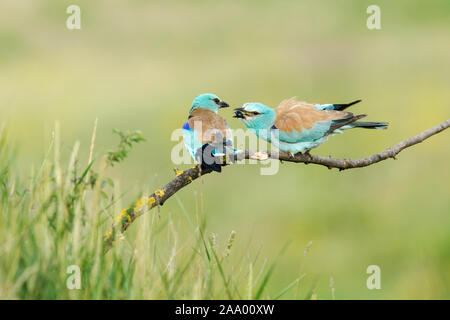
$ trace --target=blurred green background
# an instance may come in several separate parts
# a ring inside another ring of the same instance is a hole
[[[170,151],[176,143],[170,140],[171,132],[183,124],[193,98],[199,93],[214,92],[234,107],[249,101],[259,101],[274,107],[284,98],[295,96],[308,102],[343,103],[361,98],[364,102],[354,107],[353,112],[369,114],[368,120],[391,122],[389,131],[355,131],[336,136],[313,153],[327,156],[355,158],[378,152],[449,118],[450,84],[450,1],[440,1],[232,1],[105,1],[29,1],[3,0],[0,5],[0,121],[5,121],[20,150],[18,167],[25,175],[43,159],[56,120],[60,121],[64,156],[68,158],[74,142],[78,139],[87,162],[93,123],[98,118],[96,154],[115,145],[118,139],[111,134],[113,128],[142,130],[147,140],[132,151],[129,159],[110,173],[128,191],[123,203],[135,199],[145,187],[152,190],[162,186],[173,177]],[[337,299],[367,299],[450,298],[450,210],[449,135],[446,131],[400,154],[397,161],[389,160],[367,168],[339,172],[312,165],[281,164],[279,174],[261,177],[258,165],[227,167],[222,174],[212,174],[182,190],[161,209],[161,216],[172,214],[182,242],[190,237],[180,207],[181,202],[189,213],[195,211],[195,194],[202,194],[208,232],[215,232],[224,242],[231,230],[236,230],[236,247],[254,256],[259,249],[262,260],[274,257],[286,241],[292,241],[286,252],[280,257],[268,289],[277,292],[302,273],[308,273],[299,285],[308,290],[317,279],[317,298],[331,298],[329,279],[333,278]],[[66,29],[66,7],[74,3],[81,7],[82,30]],[[381,6],[381,30],[368,31],[366,9],[371,3]],[[381,290],[368,290],[366,269],[370,264],[381,267]],[[242,123],[231,118],[232,110],[223,111],[231,127],[242,128]],[[308,257],[303,256],[308,241],[312,242]]]

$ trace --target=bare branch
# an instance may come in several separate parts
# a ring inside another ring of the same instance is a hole
[[[352,160],[348,159],[341,159],[327,158],[315,155],[301,154],[297,154],[293,157],[286,153],[280,152],[278,158],[276,153],[272,154],[268,153],[270,158],[278,159],[284,161],[300,163],[311,163],[328,167],[329,169],[336,168],[342,170],[356,168],[365,167],[390,158],[395,159],[395,156],[403,150],[414,145],[422,142],[428,138],[446,129],[450,126],[450,118],[444,122],[421,133],[413,137],[403,141],[391,147],[380,153],[372,155],[366,158]],[[245,158],[249,158],[255,153],[246,150]]]
[[[293,157],[287,153],[282,152],[270,151],[267,154],[269,158],[288,162],[322,165],[330,169],[335,168],[341,170],[364,167],[371,165],[390,158],[395,159],[396,155],[405,149],[414,145],[422,142],[428,138],[447,129],[450,125],[450,118],[444,122],[421,133],[413,137],[403,141],[391,147],[380,153],[375,154],[365,158],[351,160],[349,159],[341,159],[327,158],[315,155],[304,154],[298,153]],[[147,198],[141,199],[133,208],[124,209],[117,218],[111,229],[105,237],[105,247],[106,251],[110,249],[118,234],[124,233],[134,220],[145,212],[152,209],[157,206],[162,206],[170,197],[183,188],[202,175],[210,174],[212,170],[201,170],[198,165],[185,171],[176,170],[176,177],[162,188],[157,190]],[[246,150],[243,154],[243,159],[254,159],[255,151]]]

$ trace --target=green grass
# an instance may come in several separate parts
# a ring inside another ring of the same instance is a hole
[[[62,163],[58,130],[53,132],[52,139],[42,163],[28,175],[18,174],[14,166],[16,155],[8,141],[7,133],[3,129],[0,138],[0,297],[8,299],[247,299],[279,298],[292,290],[298,279],[279,292],[269,292],[266,288],[278,259],[273,258],[269,268],[249,251],[236,251],[234,240],[238,235],[232,231],[228,240],[220,243],[215,234],[209,233],[201,202],[195,215],[186,211],[180,202],[180,210],[190,229],[188,239],[180,239],[173,216],[153,210],[134,222],[134,236],[121,235],[111,250],[104,252],[104,234],[111,225],[111,220],[120,210],[116,203],[123,196],[107,174],[112,159],[119,163],[124,160],[132,145],[124,153],[123,146],[133,134],[120,133],[121,141],[117,150],[108,151],[100,164],[79,158],[79,143],[73,147],[68,163]],[[70,289],[66,284],[72,273],[68,273],[68,266],[77,265],[81,271],[81,289]],[[120,161],[114,156],[116,152],[121,155]]]

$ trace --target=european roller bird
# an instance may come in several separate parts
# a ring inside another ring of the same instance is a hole
[[[254,132],[258,137],[271,143],[280,150],[291,154],[291,156],[299,152],[304,152],[308,154],[310,150],[317,147],[328,140],[329,135],[340,133],[344,130],[356,128],[375,129],[387,129],[388,122],[375,122],[357,121],[366,116],[365,114],[355,115],[344,110],[362,100],[357,100],[353,102],[345,104],[316,104],[297,101],[294,97],[281,102],[279,106],[274,110],[260,103],[246,103],[240,108],[236,108],[234,117],[242,120],[246,127]]]
[[[201,94],[194,99],[188,117],[187,121],[182,128],[184,143],[192,158],[201,164],[202,168],[207,168],[221,173],[221,163],[217,163],[216,157],[221,157],[232,154],[236,151],[232,145],[232,133],[225,119],[218,114],[219,109],[229,107],[229,105],[214,94]]]

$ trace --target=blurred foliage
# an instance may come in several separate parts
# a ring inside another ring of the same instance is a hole
[[[98,179],[89,179],[88,175],[101,176],[105,180],[106,169],[113,164],[107,159],[98,166],[99,171],[94,171],[92,162],[77,177],[78,142],[75,145],[66,171],[61,167],[57,132],[50,148],[55,157],[49,152],[36,174],[31,176],[33,182],[27,186],[21,178],[13,173],[10,165],[16,157],[8,142],[6,133],[2,130],[0,134],[0,263],[0,296],[4,299],[232,299],[247,299],[278,298],[293,291],[292,284],[273,296],[265,290],[277,261],[273,261],[270,269],[264,270],[265,262],[261,264],[257,255],[253,257],[245,255],[238,257],[239,263],[231,262],[236,231],[232,231],[223,249],[217,241],[205,240],[205,218],[203,212],[198,212],[195,222],[187,213],[185,217],[191,229],[191,239],[180,245],[172,216],[159,217],[149,215],[139,220],[138,234],[127,240],[123,235],[106,255],[103,235],[110,225],[111,218],[118,209],[115,204],[120,196]],[[120,134],[125,140],[131,137],[138,140],[138,135]],[[77,284],[76,272],[79,276],[79,286],[75,290],[71,285]],[[252,271],[257,266],[259,273],[255,278]],[[75,265],[80,271],[71,271]],[[292,283],[298,284],[299,277]]]
[[[132,132],[129,131],[123,132],[117,129],[114,129],[113,132],[120,136],[120,141],[117,149],[113,150],[107,152],[107,159],[108,163],[112,166],[116,163],[122,162],[127,156],[133,145],[143,141],[145,141],[145,139],[140,131],[136,131]]]
[[[249,101],[259,101],[274,107],[284,98],[294,96],[310,102],[343,103],[360,98],[364,100],[351,111],[368,114],[367,120],[391,122],[387,131],[353,131],[334,137],[311,153],[342,158],[362,157],[379,151],[449,118],[450,6],[448,0],[379,1],[382,30],[369,31],[366,27],[366,8],[374,2],[365,0],[327,1],[256,0],[246,1],[78,0],[82,15],[82,30],[66,30],[66,7],[74,1],[29,1],[3,0],[0,5],[0,121],[8,124],[10,139],[16,143],[21,153],[10,162],[9,168],[24,180],[36,174],[50,144],[55,120],[61,123],[61,163],[69,163],[75,141],[81,141],[77,159],[88,159],[92,123],[99,118],[94,159],[116,142],[110,129],[139,128],[149,140],[138,144],[124,164],[108,169],[117,201],[114,206],[119,211],[148,190],[156,190],[172,178],[171,149],[178,141],[171,141],[171,133],[184,123],[192,100],[198,93],[213,92],[235,107]],[[330,298],[329,278],[333,277],[336,298],[450,298],[450,218],[448,133],[444,132],[402,153],[397,161],[386,161],[368,168],[339,172],[309,165],[281,164],[279,174],[272,176],[259,176],[259,165],[231,166],[220,175],[212,174],[184,189],[160,209],[161,221],[154,224],[164,233],[164,219],[170,217],[180,243],[188,242],[194,236],[184,217],[195,216],[202,204],[208,222],[205,232],[214,232],[218,239],[226,238],[231,230],[238,232],[234,247],[237,257],[259,254],[261,260],[272,260],[289,239],[292,243],[279,258],[266,289],[273,297],[306,270],[307,274],[299,283],[297,296],[290,290],[284,298],[307,297],[313,287],[317,298]],[[380,265],[382,273],[381,290],[368,290],[366,268],[373,264]],[[127,232],[126,240],[117,250],[133,250],[142,225],[138,219]],[[222,112],[232,128],[242,128],[242,124],[233,119],[231,108]],[[108,277],[109,264],[105,264],[101,281],[119,281]],[[303,256],[304,248],[312,239],[313,243],[307,258]],[[157,219],[156,211],[144,219]],[[164,254],[163,240],[156,241]]]

